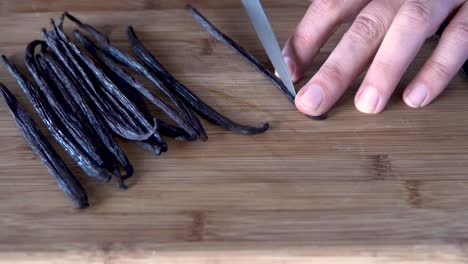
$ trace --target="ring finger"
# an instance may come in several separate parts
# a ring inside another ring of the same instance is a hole
[[[368,113],[377,113],[382,111],[394,90],[397,84],[423,44],[437,26],[454,10],[464,2],[461,0],[448,0],[444,1],[434,0],[408,0],[403,5],[398,12],[376,55],[356,96],[355,101],[356,106],[361,112]]]
[[[452,20],[444,32],[438,45],[434,52],[413,80],[405,91],[403,98],[407,105],[416,108],[426,106],[445,89],[450,81],[456,74],[468,58],[468,3],[465,3],[460,9],[456,15]]]

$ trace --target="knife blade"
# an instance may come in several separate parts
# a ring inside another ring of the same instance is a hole
[[[263,46],[265,51],[278,74],[281,79],[290,92],[294,95],[296,95],[296,93],[288,68],[281,51],[279,44],[268,19],[259,0],[241,0],[244,6],[257,35],[261,42]]]

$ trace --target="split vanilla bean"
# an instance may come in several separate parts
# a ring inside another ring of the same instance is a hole
[[[191,5],[187,3],[186,8],[191,14],[194,18],[200,25],[203,28],[215,38],[221,42],[235,51],[245,59],[251,64],[278,88],[288,99],[291,103],[295,104],[295,95],[290,92],[284,84],[280,78],[279,78],[258,61],[255,57],[231,38],[226,35],[217,28],[205,17],[195,8]],[[327,118],[326,114],[321,116],[307,116],[310,118],[316,120],[323,120]]]

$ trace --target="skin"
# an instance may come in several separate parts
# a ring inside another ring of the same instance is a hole
[[[327,112],[338,100],[355,79],[369,66],[365,77],[355,97],[355,107],[363,113],[374,114],[382,112],[388,101],[405,72],[426,40],[435,33],[444,20],[451,18],[451,22],[444,32],[438,45],[403,93],[403,99],[408,106],[415,108],[427,106],[444,90],[468,58],[468,2],[464,0],[312,0],[311,5],[282,50],[294,82],[300,80],[311,65],[320,48],[340,25],[345,22],[353,21],[351,27],[344,35],[334,50],[319,70],[299,92],[295,102],[298,110],[308,115],[321,115]]]

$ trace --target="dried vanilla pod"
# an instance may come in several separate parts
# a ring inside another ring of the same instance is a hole
[[[129,115],[129,121],[133,121],[133,124],[136,124],[142,127],[146,127],[148,129],[149,125],[153,120],[146,120],[144,116],[140,112],[138,106],[134,105],[125,95],[113,81],[109,78],[108,73],[103,70],[101,65],[100,65],[86,54],[82,52],[80,48],[70,41],[69,37],[62,31],[62,21],[57,29],[54,24],[52,19],[52,24],[54,28],[55,35],[53,34],[62,45],[64,48],[69,47],[76,57],[80,59],[82,63],[86,65],[88,69],[101,84],[102,87],[106,89],[109,93],[113,95],[118,102],[123,106],[124,106],[126,111]],[[150,127],[151,130],[154,127]],[[63,21],[62,17],[60,20]]]
[[[50,53],[46,53],[44,60],[37,56],[38,65],[43,65],[42,67],[52,81],[62,93],[63,97],[73,109],[77,109],[74,113],[80,113],[82,116],[81,120],[91,128],[93,133],[109,154],[109,159],[116,160],[118,164],[126,173],[121,173],[119,168],[117,165],[114,174],[118,177],[119,182],[133,175],[133,167],[123,151],[119,146],[108,128],[98,114],[98,112],[90,102],[83,91],[76,88],[74,84],[69,80],[69,76],[61,69],[56,60]]]
[[[156,120],[157,128],[157,132],[152,135],[152,137],[142,141],[137,141],[136,143],[146,149],[152,152],[157,155],[167,151],[168,147],[166,142],[160,134],[160,128],[159,126],[161,122],[158,118],[153,117],[147,108],[145,103],[143,99],[138,92],[134,91],[120,76],[111,70],[98,58],[95,58],[97,63],[101,68],[116,85],[127,98],[137,107],[146,120]],[[141,123],[138,127],[142,128]]]
[[[235,51],[261,72],[266,78],[276,85],[279,90],[286,96],[291,103],[295,104],[295,95],[290,92],[284,84],[282,80],[264,66],[251,54],[245,49],[237,43],[232,39],[223,33],[217,28],[205,17],[195,8],[188,3],[185,8],[191,13],[194,18],[200,25],[203,28],[215,38],[221,42]],[[315,120],[323,120],[327,118],[327,115],[320,116],[306,116]]]
[[[14,95],[0,82],[0,91],[9,108],[12,115],[20,131],[34,152],[42,161],[48,169],[50,174],[54,177],[59,187],[71,200],[76,207],[80,208],[84,208],[89,206],[87,194],[82,186],[68,168],[47,139],[42,133],[31,117],[26,111],[21,104],[18,103]]]
[[[95,40],[96,40],[99,47],[115,60],[147,78],[153,85],[157,89],[175,106],[181,116],[189,122],[191,123],[192,127],[195,131],[197,135],[194,135],[193,131],[186,131],[192,136],[197,136],[202,140],[207,140],[207,135],[200,121],[197,116],[166,87],[163,82],[143,65],[131,56],[127,54],[111,44],[106,36],[90,25],[83,23],[73,16],[68,13],[64,15],[79,27],[92,35]]]
[[[112,60],[107,54],[102,51],[91,41],[85,36],[75,29],[74,34],[77,39],[85,48],[85,49],[102,62],[102,64],[109,68],[109,70],[113,72],[124,81],[127,85],[136,90],[144,96],[153,104],[167,115],[177,124],[186,130],[191,130],[190,124],[185,119],[181,118],[176,110],[161,100],[154,94],[145,87],[125,70],[124,68]]]
[[[109,103],[105,100],[105,96],[95,89],[91,90],[87,89],[82,86],[79,86],[80,82],[73,82],[78,80],[71,75],[69,71],[65,71],[61,66],[61,62],[53,55],[47,51],[43,56],[56,76],[60,76],[60,81],[63,82],[63,86],[68,87],[72,87],[74,90],[68,88],[69,92],[74,92],[75,95],[82,95],[83,97],[76,96],[76,98],[86,98],[90,105],[95,107],[92,108],[97,110],[95,112],[100,114],[101,119],[105,120],[107,125],[117,134],[125,138],[136,140],[143,140],[152,135],[140,134],[137,132],[127,130],[128,125],[122,125],[126,120],[116,113],[116,109]],[[80,107],[86,107],[82,103]],[[95,119],[99,118],[98,114]],[[75,88],[80,87],[82,88]]]
[[[152,136],[153,131],[147,132],[133,130],[128,126],[129,118],[128,113],[123,110],[123,106],[119,105],[116,100],[103,89],[98,89],[98,83],[91,80],[89,75],[72,52],[63,45],[60,46],[56,39],[49,35],[45,29],[43,29],[42,33],[47,44],[57,57],[61,65],[63,65],[67,73],[71,75],[70,83],[76,83],[76,87],[81,87],[99,111],[102,117],[113,132],[122,137],[131,140],[145,140]],[[115,112],[121,110],[118,114]],[[126,118],[124,118],[125,114],[127,114]]]
[[[159,76],[163,79],[167,87],[173,91],[176,94],[198,114],[209,121],[227,130],[243,134],[256,134],[265,132],[269,128],[269,124],[265,123],[262,127],[256,127],[241,125],[224,116],[205,103],[184,85],[175,78],[146,48],[137,37],[132,27],[131,26],[127,28],[127,35],[133,51],[143,62]]]
[[[89,132],[85,127],[83,121],[79,120],[77,115],[71,111],[70,107],[64,102],[65,100],[57,98],[56,94],[54,91],[46,81],[43,74],[39,69],[35,60],[34,51],[36,46],[46,44],[42,41],[36,40],[27,45],[25,56],[25,63],[29,71],[39,88],[42,92],[57,116],[62,122],[69,133],[83,149],[99,166],[103,166],[104,160],[101,155],[98,144]]]
[[[99,167],[94,160],[90,158],[72,138],[64,127],[64,125],[51,108],[41,92],[34,87],[17,69],[4,55],[1,54],[0,61],[20,86],[50,132],[55,139],[64,149],[68,154],[88,176],[95,178],[101,181],[109,181],[112,175],[112,173],[103,168]]]
[[[126,94],[127,97],[135,103],[139,108],[143,115],[145,115],[147,119],[152,117],[152,116],[144,100],[140,94],[136,91],[126,82],[121,77],[121,75],[118,75],[116,71],[112,74],[109,74],[110,76],[119,86],[123,87],[122,91]],[[174,126],[165,122],[158,118],[158,131],[162,136],[166,136],[174,139],[180,141],[192,141],[196,139],[194,138],[190,139],[190,137],[186,131],[180,127]],[[110,63],[115,64],[115,62],[110,61]],[[100,61],[104,65],[106,65],[104,62]],[[106,66],[102,67],[106,69]],[[100,58],[95,58],[98,60]],[[110,71],[112,69],[107,69]]]
[[[155,118],[147,120],[145,116],[140,111],[140,110],[112,80],[108,74],[102,69],[102,65],[100,65],[85,54],[73,43],[69,39],[59,26],[59,28],[54,27],[57,33],[56,36],[60,36],[60,40],[57,37],[57,41],[62,43],[62,47],[69,47],[77,58],[83,62],[94,75],[95,78],[100,82],[102,87],[113,97],[114,97],[128,114],[128,121],[133,121],[133,124],[140,128],[153,131],[152,137],[138,143],[141,145],[151,145],[151,147],[146,147],[146,149],[156,149],[155,154],[159,155],[161,151],[163,152],[167,151],[167,144],[160,136],[156,129],[157,127],[157,122]],[[149,123],[153,120],[154,126]]]
[[[120,105],[124,106],[127,111],[133,115],[128,119],[134,120],[138,127],[143,128],[149,131],[152,131],[152,136],[149,138],[144,140],[141,144],[146,144],[145,142],[150,139],[150,144],[160,143],[161,151],[167,151],[167,146],[165,142],[159,135],[157,131],[157,122],[155,118],[153,120],[154,125],[151,125],[135,104],[130,100],[126,96],[119,88],[99,66],[93,61],[89,58],[83,54],[79,52],[78,48],[71,43],[69,43],[70,47],[74,51],[76,56],[80,58],[89,68],[93,72],[95,77],[100,81],[102,86],[115,98],[119,101]],[[154,152],[157,153],[159,156],[159,152]]]

